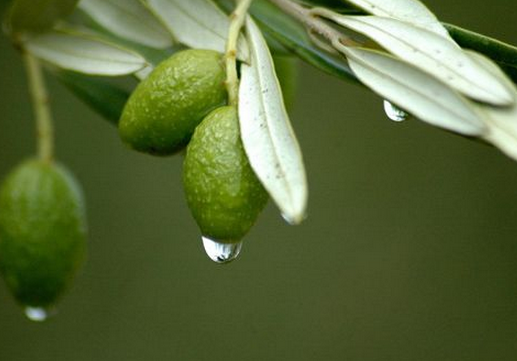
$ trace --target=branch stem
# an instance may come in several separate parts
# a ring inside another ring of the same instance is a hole
[[[33,106],[33,110],[36,122],[36,131],[38,156],[42,161],[51,162],[53,158],[54,144],[53,123],[49,103],[49,99],[41,66],[38,60],[28,52],[24,50],[23,54],[28,78],[29,89]]]
[[[306,27],[309,32],[316,34],[324,38],[331,44],[335,43],[336,41],[346,46],[358,46],[359,44],[327,23],[311,11],[310,9],[306,8],[295,2],[290,0],[268,0],[289,15],[298,20]]]
[[[237,47],[239,35],[242,28],[248,12],[248,10],[253,0],[239,0],[238,4],[234,11],[230,16],[230,24],[228,38],[226,46],[226,86],[228,94],[229,104],[235,106],[238,104],[238,98],[239,82],[237,70]]]

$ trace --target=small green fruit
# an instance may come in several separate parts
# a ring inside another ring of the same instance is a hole
[[[230,106],[226,106],[217,109],[210,113],[197,128],[187,149],[183,172],[183,180],[187,201],[191,211],[203,235],[222,243],[232,243],[240,241],[252,226],[267,202],[268,196],[249,164],[241,142],[237,112],[235,108]]]
[[[225,73],[220,54],[210,50],[198,50],[192,49],[179,52],[163,62],[145,79],[139,84],[127,102],[123,111],[119,125],[119,132],[123,141],[136,150],[156,155],[168,155],[173,154],[187,145],[196,127],[209,112],[218,107],[225,104],[227,96],[224,84],[225,78]]]
[[[30,160],[21,164],[7,177],[0,190],[0,270],[10,290],[18,302],[24,306],[46,308],[52,306],[69,285],[73,277],[83,260],[85,253],[86,223],[82,194],[78,184],[71,174],[61,166],[37,160]]]

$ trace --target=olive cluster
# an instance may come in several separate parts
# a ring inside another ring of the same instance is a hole
[[[203,235],[220,243],[232,243],[240,241],[253,225],[268,199],[267,194],[251,168],[241,142],[237,111],[234,106],[227,105],[226,77],[221,55],[211,50],[190,49],[179,52],[163,62],[144,80],[138,85],[126,104],[119,125],[120,136],[125,143],[135,150],[161,156],[174,154],[187,147],[183,170],[183,183],[188,205]]]
[[[215,51],[190,49],[181,51],[164,61],[144,80],[135,89],[124,108],[119,124],[120,138],[130,147],[141,152],[161,156],[176,154],[186,147],[183,171],[183,183],[189,208],[203,235],[215,242],[228,245],[238,243],[252,227],[268,200],[268,195],[252,170],[241,142],[237,108],[227,104],[226,76],[221,55]],[[28,310],[50,310],[70,284],[85,257],[86,221],[82,192],[78,183],[67,169],[52,160],[32,159],[21,164],[8,175],[0,190],[0,271],[16,300]],[[276,65],[292,78],[289,61],[280,59]],[[289,92],[292,88],[292,82],[286,82]]]

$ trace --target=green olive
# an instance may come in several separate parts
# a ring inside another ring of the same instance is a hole
[[[178,52],[157,66],[153,72],[137,86],[125,106],[119,124],[119,132],[122,140],[135,150],[156,155],[170,155],[180,150],[187,145],[196,127],[207,114],[214,109],[225,104],[227,96],[224,83],[225,79],[225,73],[220,54],[210,50],[198,50],[192,49]]]
[[[0,190],[0,271],[4,278],[8,287],[18,302],[24,306],[46,308],[52,306],[69,286],[74,275],[82,263],[85,254],[86,226],[83,198],[79,185],[70,173],[62,166],[37,160],[30,160],[21,164],[8,175]]]
[[[240,241],[253,225],[267,202],[268,197],[266,192],[254,173],[249,163],[241,142],[237,112],[235,108],[230,106],[226,106],[217,109],[210,113],[197,128],[187,148],[183,172],[183,181],[188,205],[203,235],[222,243],[234,243]]]

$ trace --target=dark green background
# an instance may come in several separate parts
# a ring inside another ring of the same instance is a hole
[[[88,262],[61,306],[59,315],[45,324],[34,324],[25,319],[4,286],[0,285],[0,361],[99,360],[319,360],[386,361],[423,360],[501,361],[517,359],[517,164],[494,149],[410,120],[401,124],[389,122],[382,112],[381,100],[363,88],[330,78],[304,65],[297,105],[291,117],[305,155],[310,185],[310,216],[303,225],[294,228],[285,224],[271,204],[247,239],[240,259],[226,266],[214,265],[204,254],[196,226],[189,214],[181,188],[181,157],[158,159],[128,151],[120,143],[116,131],[51,79],[50,83],[57,130],[57,155],[80,179],[87,195],[90,232]],[[1,176],[33,151],[33,122],[20,58],[4,38],[0,42],[0,172]],[[442,19],[517,44],[515,0],[477,1],[439,1],[427,2]]]

